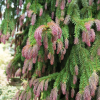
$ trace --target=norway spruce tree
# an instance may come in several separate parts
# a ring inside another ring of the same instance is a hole
[[[100,0],[0,0],[0,18],[2,22],[0,26],[0,42],[5,44],[7,40],[11,37],[11,36],[15,38],[11,41],[11,45],[15,43],[15,51],[14,58],[10,62],[7,67],[6,71],[8,80],[13,77],[20,76],[21,80],[22,79],[28,80],[24,91],[20,90],[16,93],[15,97],[11,100],[70,100],[100,100],[100,80],[99,82],[100,74]],[[2,12],[3,8],[5,8],[4,14]]]

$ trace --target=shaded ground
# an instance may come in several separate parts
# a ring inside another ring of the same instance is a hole
[[[0,100],[11,100],[12,98],[18,90],[17,87],[13,86],[0,86]]]
[[[10,44],[2,45],[4,44],[0,44],[0,100],[11,100],[12,98],[18,90],[19,88],[23,88],[21,86],[21,81],[17,81],[20,79],[16,78],[16,80],[11,81],[11,79],[8,83],[5,72],[7,66],[9,62],[13,57],[12,57],[10,52],[9,51],[9,47],[8,49],[9,45]]]
[[[5,71],[8,64],[11,59],[13,58],[10,53],[8,48],[7,48],[9,44],[3,45],[4,44],[0,44],[0,85],[2,86],[6,86],[8,84],[8,80],[7,82]]]

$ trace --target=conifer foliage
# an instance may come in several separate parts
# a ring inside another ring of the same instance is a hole
[[[10,62],[6,70],[8,80],[13,77],[20,76],[20,78],[28,80],[24,91],[19,90],[15,96],[12,100],[30,100],[34,98],[34,100],[49,100],[100,100],[100,84],[99,80],[100,76],[100,0],[0,0],[0,18],[2,22],[0,26],[0,42],[6,43],[10,36],[14,37],[10,45],[15,44],[15,51],[14,58]],[[5,6],[5,12],[3,13],[1,12]]]

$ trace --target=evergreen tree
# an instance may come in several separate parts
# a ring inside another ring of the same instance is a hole
[[[13,99],[14,100],[30,100],[34,98],[34,100],[49,100],[100,100],[100,84],[99,80],[100,74],[100,20],[100,0],[0,0],[0,18],[2,22],[0,26],[0,42],[6,43],[10,36],[14,37],[10,45],[15,44],[15,52],[14,57],[8,65],[6,72],[8,80],[15,76],[19,76],[23,79],[27,79],[27,84],[24,91],[18,91]],[[5,12],[2,13],[3,8],[5,8]]]

